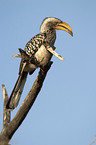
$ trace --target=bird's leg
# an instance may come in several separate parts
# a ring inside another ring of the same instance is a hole
[[[42,72],[43,73],[47,72],[50,68],[53,63],[53,61],[51,61],[47,63],[48,64],[44,66],[40,66],[40,69]]]
[[[48,64],[47,62],[47,65],[43,67],[40,67],[39,76],[43,76],[42,77],[38,77],[38,83],[40,84],[42,81],[43,77],[45,77],[47,72],[48,72],[48,71],[53,63],[51,60]]]

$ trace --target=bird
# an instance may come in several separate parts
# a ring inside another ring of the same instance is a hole
[[[8,109],[14,109],[16,108],[18,104],[24,87],[28,74],[32,75],[34,71],[40,66],[42,67],[46,65],[47,65],[48,62],[50,62],[52,55],[47,49],[47,47],[55,48],[54,44],[56,39],[56,30],[63,30],[67,32],[72,36],[73,36],[73,33],[71,28],[69,24],[57,18],[53,17],[46,17],[42,22],[40,28],[40,33],[36,35],[26,44],[25,49],[26,54],[30,57],[32,57],[34,56],[39,63],[40,64],[39,66],[34,64],[33,63],[29,63],[23,62],[22,58],[21,61],[19,69],[19,75],[15,85],[8,101],[6,107]]]

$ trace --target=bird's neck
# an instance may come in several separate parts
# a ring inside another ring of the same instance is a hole
[[[46,33],[46,40],[50,46],[54,46],[54,45],[56,38],[56,32],[53,28],[52,30],[48,30]]]

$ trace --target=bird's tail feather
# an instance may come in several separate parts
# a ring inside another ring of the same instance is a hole
[[[17,107],[18,104],[23,90],[27,77],[28,73],[26,72],[22,72],[24,73],[20,74],[17,80],[12,92],[8,101],[6,108],[9,109],[15,109],[13,108]]]

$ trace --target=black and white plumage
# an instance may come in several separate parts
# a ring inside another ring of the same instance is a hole
[[[59,19],[51,17],[47,17],[49,18],[45,18],[42,23],[40,29],[41,32],[35,36],[26,44],[25,49],[26,53],[31,57],[31,56],[35,56],[40,65],[41,66],[45,66],[50,60],[52,56],[52,54],[47,50],[47,46],[50,47],[52,47],[54,50],[54,45],[56,38],[56,29],[64,30],[68,32],[69,34],[73,36],[72,30],[68,23],[63,22]],[[24,84],[25,84],[28,73],[31,74],[33,73],[38,66],[34,65],[36,64],[28,63],[23,63],[22,59],[21,62],[19,72],[19,76],[16,83],[14,88],[11,94],[6,107],[8,108],[6,109],[13,109],[17,106],[23,90]]]

